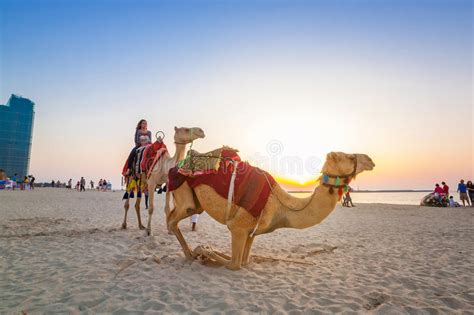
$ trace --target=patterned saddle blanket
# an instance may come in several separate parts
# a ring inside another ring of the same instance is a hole
[[[206,171],[201,173],[197,172],[192,173],[192,176],[187,176],[180,170],[179,165],[171,169],[168,176],[168,191],[172,191],[178,189],[185,181],[193,188],[202,185],[207,185],[211,187],[222,197],[227,199],[232,175],[235,165],[237,165],[236,174],[234,185],[235,186],[233,203],[244,208],[254,217],[258,217],[265,206],[272,189],[276,182],[270,174],[241,160],[235,149],[225,147],[210,152],[220,151],[220,156],[219,165],[217,170],[206,168]]]
[[[178,164],[178,170],[182,175],[189,176],[197,176],[206,174],[210,173],[214,173],[218,171],[221,161],[223,158],[222,153],[225,149],[228,156],[229,154],[231,159],[234,155],[238,157],[237,152],[239,151],[228,147],[224,147],[205,153],[200,153],[194,150],[189,150],[186,155],[185,159]]]
[[[128,169],[129,162],[129,158],[133,158],[131,172],[128,173],[137,177],[141,174],[145,173],[149,173],[154,167],[159,159],[167,150],[166,145],[161,141],[155,141],[154,143],[141,147],[137,148],[134,155],[130,157],[126,160],[122,171],[122,175],[126,176]]]

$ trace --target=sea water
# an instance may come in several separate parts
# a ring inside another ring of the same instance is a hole
[[[351,196],[354,204],[361,203],[375,203],[396,204],[419,205],[422,198],[430,192],[351,192]],[[310,195],[310,193],[292,193],[292,195],[299,197],[306,197]],[[459,199],[456,193],[453,199],[458,200]]]

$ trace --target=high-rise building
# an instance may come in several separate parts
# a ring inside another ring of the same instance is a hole
[[[0,169],[3,169],[10,178],[16,173],[19,178],[28,175],[34,117],[34,104],[31,100],[12,94],[6,105],[0,105]]]

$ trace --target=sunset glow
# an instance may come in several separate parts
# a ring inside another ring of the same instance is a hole
[[[473,178],[472,26],[470,5],[460,2],[433,2],[428,6],[394,2],[306,2],[210,2],[121,2],[117,5],[107,1],[90,2],[84,7],[64,2],[52,2],[39,8],[35,1],[8,1],[2,5],[3,17],[1,23],[2,51],[0,102],[5,103],[12,92],[23,95],[37,103],[30,170],[41,181],[75,178],[111,179],[115,188],[120,188],[120,170],[133,145],[134,128],[139,119],[146,118],[151,131],[165,131],[167,145],[173,153],[173,126],[198,126],[206,131],[206,139],[195,141],[193,148],[203,152],[225,145],[238,148],[242,157],[269,171],[290,189],[304,189],[313,187],[328,152],[366,153],[377,163],[374,171],[359,177],[354,185],[364,189],[431,188],[435,182],[445,180],[454,185],[461,178]]]

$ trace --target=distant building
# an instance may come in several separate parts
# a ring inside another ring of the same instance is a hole
[[[31,100],[12,94],[6,105],[0,105],[0,169],[4,169],[8,177],[12,177],[15,173],[22,177],[28,175],[34,116],[34,104]]]

